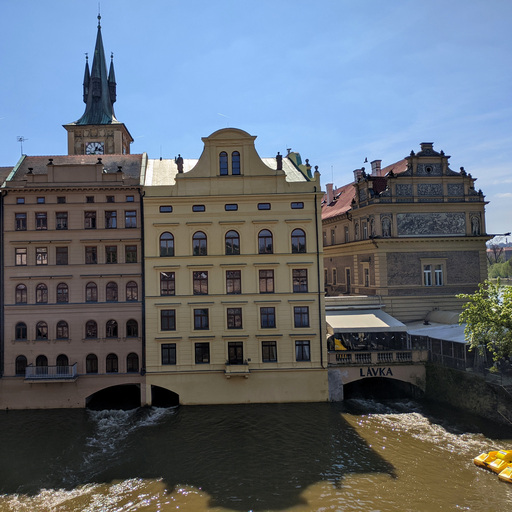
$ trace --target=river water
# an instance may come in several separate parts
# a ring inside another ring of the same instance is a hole
[[[173,409],[144,408],[131,411],[101,411],[69,410],[0,412],[0,511],[219,511],[452,511],[512,511],[512,485],[499,481],[496,475],[473,466],[472,457],[494,448],[512,449],[512,429],[487,424],[477,418],[413,401],[378,402],[367,400],[352,400],[341,404],[300,404],[184,407]]]

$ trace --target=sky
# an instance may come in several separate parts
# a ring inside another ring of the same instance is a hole
[[[319,169],[323,187],[332,181],[337,187],[353,181],[353,170],[381,158],[383,167],[402,159],[423,142],[433,142],[435,150],[451,155],[450,167],[457,172],[462,165],[474,177],[489,202],[486,209],[487,233],[499,234],[511,231],[512,171],[512,86],[512,0],[212,0],[102,0],[100,5],[103,42],[107,58],[113,51],[117,86],[116,118],[126,125],[134,139],[131,153],[147,152],[150,158],[199,157],[203,147],[202,138],[225,126],[240,128],[258,137],[255,145],[261,157],[271,157],[290,148]],[[0,0],[0,166],[14,166],[21,156],[19,137],[23,137],[23,153],[30,155],[67,154],[67,136],[62,125],[78,120],[83,113],[82,86],[86,52],[93,58],[98,12],[98,0]]]

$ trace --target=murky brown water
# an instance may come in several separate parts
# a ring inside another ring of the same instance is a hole
[[[474,456],[493,447],[512,449],[512,429],[487,425],[475,418],[406,401],[398,401],[384,404],[371,401],[351,401],[347,404],[315,404],[185,407],[173,410],[141,409],[134,411],[22,411],[0,412],[0,511],[259,511],[263,510],[304,511],[512,511],[512,485],[500,482],[494,474],[477,468],[471,461]]]

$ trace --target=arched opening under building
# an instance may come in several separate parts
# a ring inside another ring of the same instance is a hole
[[[390,399],[413,398],[417,399],[422,397],[424,393],[420,388],[410,383],[394,379],[381,378],[377,378],[362,379],[343,385],[343,400],[359,398],[383,400]]]
[[[141,407],[140,384],[124,384],[122,385],[112,386],[101,390],[93,394],[86,398],[86,407],[95,410],[108,410],[112,409],[121,410],[127,410]]]
[[[152,406],[157,407],[174,407],[179,405],[179,395],[165,388],[158,386],[151,385],[151,402]]]

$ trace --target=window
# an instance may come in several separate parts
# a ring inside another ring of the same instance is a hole
[[[171,213],[173,210],[172,206],[168,205],[164,206],[160,206],[159,209],[160,213]]]
[[[274,293],[274,270],[259,270],[259,293]]]
[[[125,228],[136,228],[137,226],[137,218],[136,211],[126,211],[125,214]]]
[[[38,212],[35,214],[36,222],[36,230],[47,230],[47,213],[45,212]]]
[[[163,296],[175,295],[175,272],[160,272],[160,295]]]
[[[132,281],[131,281],[126,284],[126,301],[137,301],[138,299],[138,286],[136,282]]]
[[[362,239],[364,240],[368,239],[368,226],[366,222],[363,222],[362,225]]]
[[[205,212],[205,205],[193,205],[192,207],[192,211],[195,212]]]
[[[194,309],[194,330],[205,330],[209,329],[209,314],[208,309]]]
[[[335,230],[333,229],[331,229],[331,245],[335,245],[336,241]]]
[[[174,236],[168,232],[164,232],[160,237],[160,257],[169,257],[174,256]]]
[[[117,373],[118,371],[118,358],[116,354],[111,353],[107,355],[106,360],[106,373]]]
[[[293,293],[304,293],[308,291],[308,286],[307,269],[293,269],[292,271],[293,289]]]
[[[88,264],[97,264],[97,247],[93,246],[88,246],[86,247],[85,248],[85,263]]]
[[[226,273],[226,294],[241,294],[241,270],[227,270]]]
[[[240,154],[238,151],[234,151],[233,153],[232,151],[232,175],[240,175],[241,171],[240,164]]]
[[[233,230],[231,230],[226,233],[225,238],[225,255],[240,255],[240,236],[238,232]]]
[[[45,204],[45,197],[37,197],[37,204]]]
[[[97,323],[93,320],[89,320],[86,324],[85,329],[85,337],[89,339],[98,337]]]
[[[237,211],[238,209],[238,204],[225,204],[225,211]]]
[[[219,163],[220,175],[228,175],[228,154],[224,151],[219,154]]]
[[[93,354],[89,354],[86,358],[86,373],[89,374],[94,374],[98,373],[98,360],[97,356]]]
[[[19,231],[23,231],[27,230],[27,214],[25,213],[16,213],[15,216],[15,230]]]
[[[94,196],[86,196],[86,203],[92,203],[96,202],[94,200]]]
[[[15,300],[16,304],[26,304],[27,302],[27,289],[26,285],[22,284],[20,284],[16,286],[15,293]]]
[[[347,227],[344,228],[345,243],[349,243],[350,241],[349,232],[349,228]]]
[[[69,330],[68,323],[64,321],[59,321],[57,324],[56,335],[57,339],[69,339]]]
[[[193,295],[208,295],[208,271],[193,271]]]
[[[86,284],[86,302],[97,302],[98,298],[97,291],[97,286],[94,282],[90,282]]]
[[[432,265],[424,265],[423,268],[423,278],[424,286],[432,286]]]
[[[227,329],[242,329],[242,308],[227,308]]]
[[[41,283],[36,286],[36,303],[47,303],[48,301],[48,290],[46,285],[42,283]]]
[[[176,312],[173,308],[172,310],[161,310],[160,314],[161,330],[164,331],[172,331],[176,330]]]
[[[291,205],[291,209],[303,209],[304,207],[304,203],[302,202],[292,202]]]
[[[295,345],[296,361],[310,361],[310,344],[309,340],[295,340]]]
[[[118,300],[118,287],[117,283],[113,282],[109,282],[106,286],[106,301],[109,302],[117,302]]]
[[[16,357],[15,364],[15,370],[16,376],[24,376],[25,374],[26,369],[27,365],[27,359],[25,356],[21,355]]]
[[[139,358],[137,354],[132,352],[127,355],[127,372],[130,373],[137,373],[139,370]]]
[[[56,229],[59,230],[67,230],[68,228],[68,213],[66,212],[56,212]]]
[[[243,342],[228,342],[228,364],[244,364],[243,355]]]
[[[67,265],[68,263],[68,247],[56,247],[56,265]]]
[[[309,307],[305,306],[295,306],[294,309],[294,325],[296,328],[305,327],[309,327]]]
[[[210,350],[209,343],[205,342],[195,343],[195,364],[210,364]]]
[[[25,204],[25,198],[21,197],[18,197],[16,200],[16,204]]]
[[[59,283],[57,286],[57,303],[68,303],[69,301],[69,292],[68,285],[64,283]]]
[[[305,232],[301,229],[296,228],[292,232],[291,237],[292,253],[306,253],[306,241]]]
[[[370,285],[370,280],[369,267],[365,267],[364,270],[364,285],[365,287],[369,287]]]
[[[126,198],[126,202],[134,202],[134,196],[132,195],[127,195]]]
[[[327,235],[326,231],[323,231],[323,246],[327,246]]]
[[[39,355],[36,359],[36,373],[39,375],[47,375],[48,371],[48,361],[47,357],[43,355]]]
[[[105,228],[108,229],[113,229],[117,228],[117,211],[105,211]]]
[[[337,270],[336,268],[332,268],[332,285],[336,285],[337,283]]]
[[[176,365],[176,343],[167,343],[161,345],[161,355],[162,365]]]
[[[63,375],[67,375],[68,373],[69,360],[67,356],[65,354],[61,354],[56,357],[57,374]]]
[[[262,341],[262,362],[277,362],[277,352],[276,341]]]
[[[115,264],[118,262],[117,253],[117,246],[106,246],[105,248],[106,256],[106,260],[105,260],[107,264]]]
[[[269,254],[273,253],[273,235],[269,230],[265,229],[259,232],[258,237],[258,246],[259,254]]]
[[[94,211],[87,211],[85,212],[84,213],[84,228],[87,229],[96,229],[96,212]]]
[[[126,322],[126,337],[138,337],[138,323],[135,319],[131,319]]]
[[[65,204],[66,202],[66,197],[62,196],[58,196],[57,199],[57,203],[60,204]]]
[[[107,195],[106,198],[106,202],[109,203],[114,203],[115,201],[115,196],[109,195]]]
[[[36,339],[39,340],[47,340],[48,338],[48,327],[46,322],[42,321],[41,321],[36,324]]]
[[[204,232],[199,231],[194,233],[192,241],[193,243],[193,256],[203,256],[207,255],[207,238]]]
[[[15,339],[18,341],[27,339],[27,327],[25,323],[24,322],[20,322],[16,324],[15,329]]]
[[[275,311],[275,307],[260,307],[260,322],[261,328],[275,328],[276,326]]]
[[[442,286],[443,284],[443,269],[442,265],[438,264],[436,264],[434,269],[435,285],[438,286]]]
[[[118,336],[118,326],[117,321],[113,320],[109,320],[106,324],[106,337],[109,338],[117,338]]]
[[[137,263],[137,246],[135,245],[126,245],[125,248],[125,263]]]
[[[48,265],[48,255],[47,248],[45,247],[40,247],[36,248],[36,264],[39,265]]]

